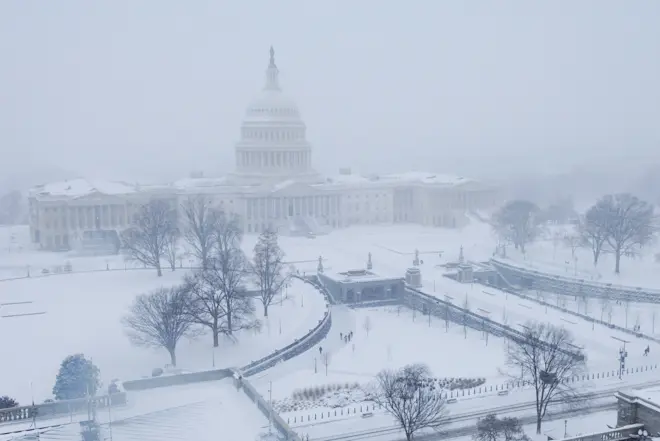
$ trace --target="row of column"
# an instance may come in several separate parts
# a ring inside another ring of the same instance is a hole
[[[246,151],[237,153],[238,166],[241,168],[256,169],[271,168],[295,170],[308,170],[311,166],[311,151]]]
[[[111,204],[113,205],[103,205],[71,207],[52,207],[47,211],[42,211],[43,226],[47,229],[88,229],[124,227],[130,223],[130,219],[131,214],[125,205]]]
[[[334,217],[340,214],[340,196],[336,195],[325,195],[321,196],[291,197],[269,197],[253,198],[247,199],[247,220],[258,219],[264,220],[269,219],[282,219],[293,216]]]

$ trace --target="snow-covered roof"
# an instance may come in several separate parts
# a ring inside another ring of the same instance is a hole
[[[402,184],[415,184],[445,186],[454,186],[474,182],[473,180],[461,177],[450,175],[425,172],[405,172],[403,173],[366,176],[357,174],[344,174],[328,177],[324,185],[333,184],[348,186],[355,185],[379,185],[387,184],[391,185]]]
[[[30,192],[30,196],[52,198],[78,198],[87,196],[92,194],[115,195],[124,195],[138,192],[138,186],[122,182],[89,180],[82,178],[78,178],[59,182],[40,185],[33,188]]]
[[[213,188],[221,186],[226,186],[231,184],[226,176],[216,178],[187,178],[176,181],[173,183],[173,187],[178,190],[193,190]]]
[[[327,271],[323,274],[337,282],[357,283],[362,282],[384,281],[404,279],[402,277],[394,277],[384,276],[376,273],[371,270],[361,269],[351,269],[353,270]]]

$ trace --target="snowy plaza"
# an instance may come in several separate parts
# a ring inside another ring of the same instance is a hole
[[[152,368],[168,363],[167,352],[131,346],[119,322],[135,296],[158,287],[179,284],[187,269],[166,270],[160,279],[152,269],[134,269],[119,256],[105,258],[34,252],[27,247],[3,250],[0,257],[4,278],[20,277],[20,269],[31,267],[33,276],[0,282],[1,331],[12,336],[4,341],[5,352],[22,354],[14,363],[5,366],[3,373],[12,379],[2,390],[24,402],[48,398],[60,360],[71,353],[83,353],[99,365],[104,383],[116,378],[123,380],[149,376]],[[261,395],[272,398],[274,406],[285,419],[365,405],[359,390],[369,385],[380,370],[415,363],[425,363],[436,378],[474,380],[486,388],[507,382],[505,356],[506,340],[435,316],[426,315],[402,305],[351,307],[331,304],[332,326],[327,336],[305,352],[250,378]],[[356,227],[315,237],[280,237],[287,261],[302,275],[316,273],[319,256],[326,270],[341,271],[365,268],[370,253],[374,271],[386,277],[402,277],[418,251],[422,276],[422,291],[509,326],[521,326],[529,320],[546,321],[569,329],[587,356],[587,369],[594,374],[618,369],[617,355],[623,340],[628,341],[628,365],[633,368],[655,365],[660,361],[660,345],[628,335],[499,290],[474,283],[461,284],[444,276],[447,270],[441,265],[457,260],[462,246],[465,261],[488,261],[496,244],[489,225],[475,221],[460,230],[439,230],[418,226]],[[235,341],[223,339],[214,351],[208,335],[193,341],[182,341],[177,350],[179,367],[187,371],[240,366],[262,357],[304,335],[319,322],[328,307],[322,294],[311,286],[295,279],[273,306],[260,332],[241,331]],[[387,426],[392,421],[379,411],[374,418],[366,421],[347,416],[334,418],[317,427],[310,423],[291,425],[302,433],[330,434]],[[129,393],[133,404],[120,412],[129,415],[144,413],[155,395],[161,407],[186,390],[202,390],[194,386],[179,386],[151,392]],[[530,399],[528,390],[513,391],[508,398],[490,394],[461,398],[451,411],[461,413],[463,408],[504,406],[510,400]],[[657,373],[642,371],[621,379],[609,377],[584,383],[595,391],[650,382]],[[632,304],[628,308],[630,326],[639,321],[647,329],[653,319],[653,305]],[[586,312],[572,296],[547,295],[543,299],[566,303],[566,308]],[[41,275],[40,270],[60,266],[69,261],[73,269],[71,274]],[[293,399],[295,394],[326,387],[329,393],[315,399]],[[203,416],[212,395],[190,405],[189,411]],[[249,254],[257,236],[247,235],[242,246]],[[613,305],[612,321],[622,321],[621,305]],[[588,314],[601,315],[596,301],[586,306]],[[257,433],[266,430],[268,422],[257,415]],[[350,333],[354,336],[349,343],[339,337]],[[642,352],[648,344],[651,352],[647,357]],[[631,268],[634,262],[624,261]]]

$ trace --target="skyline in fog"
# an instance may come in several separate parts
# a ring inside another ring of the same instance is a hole
[[[299,104],[313,148],[313,164],[322,173],[333,174],[342,166],[366,173],[417,170],[482,177],[529,173],[550,174],[592,164],[614,167],[623,161],[641,166],[660,161],[660,60],[660,4],[606,1],[560,2],[415,2],[411,4],[339,1],[327,4],[298,1],[182,2],[164,0],[157,2],[0,2],[0,45],[5,68],[0,73],[0,144],[3,154],[1,173],[7,176],[18,172],[53,168],[92,178],[162,181],[186,176],[195,169],[211,176],[234,170],[234,148],[245,109],[263,86],[269,46],[274,45],[283,91]]]

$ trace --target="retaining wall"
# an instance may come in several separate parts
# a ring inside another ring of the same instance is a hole
[[[514,283],[525,289],[533,289],[567,295],[584,297],[613,298],[631,301],[655,303],[660,303],[660,290],[638,287],[633,287],[582,279],[577,277],[569,277],[543,272],[528,268],[513,261],[501,258],[493,258],[489,262],[508,283]]]
[[[425,314],[429,313],[450,321],[478,330],[484,331],[497,336],[509,338],[520,342],[526,338],[525,334],[507,325],[502,324],[484,316],[479,315],[467,309],[462,308],[448,301],[442,300],[411,287],[407,286],[406,291],[411,307],[420,311]],[[577,358],[583,359],[585,355],[561,349],[559,349],[563,352]],[[545,344],[545,342],[540,342],[540,344]]]

